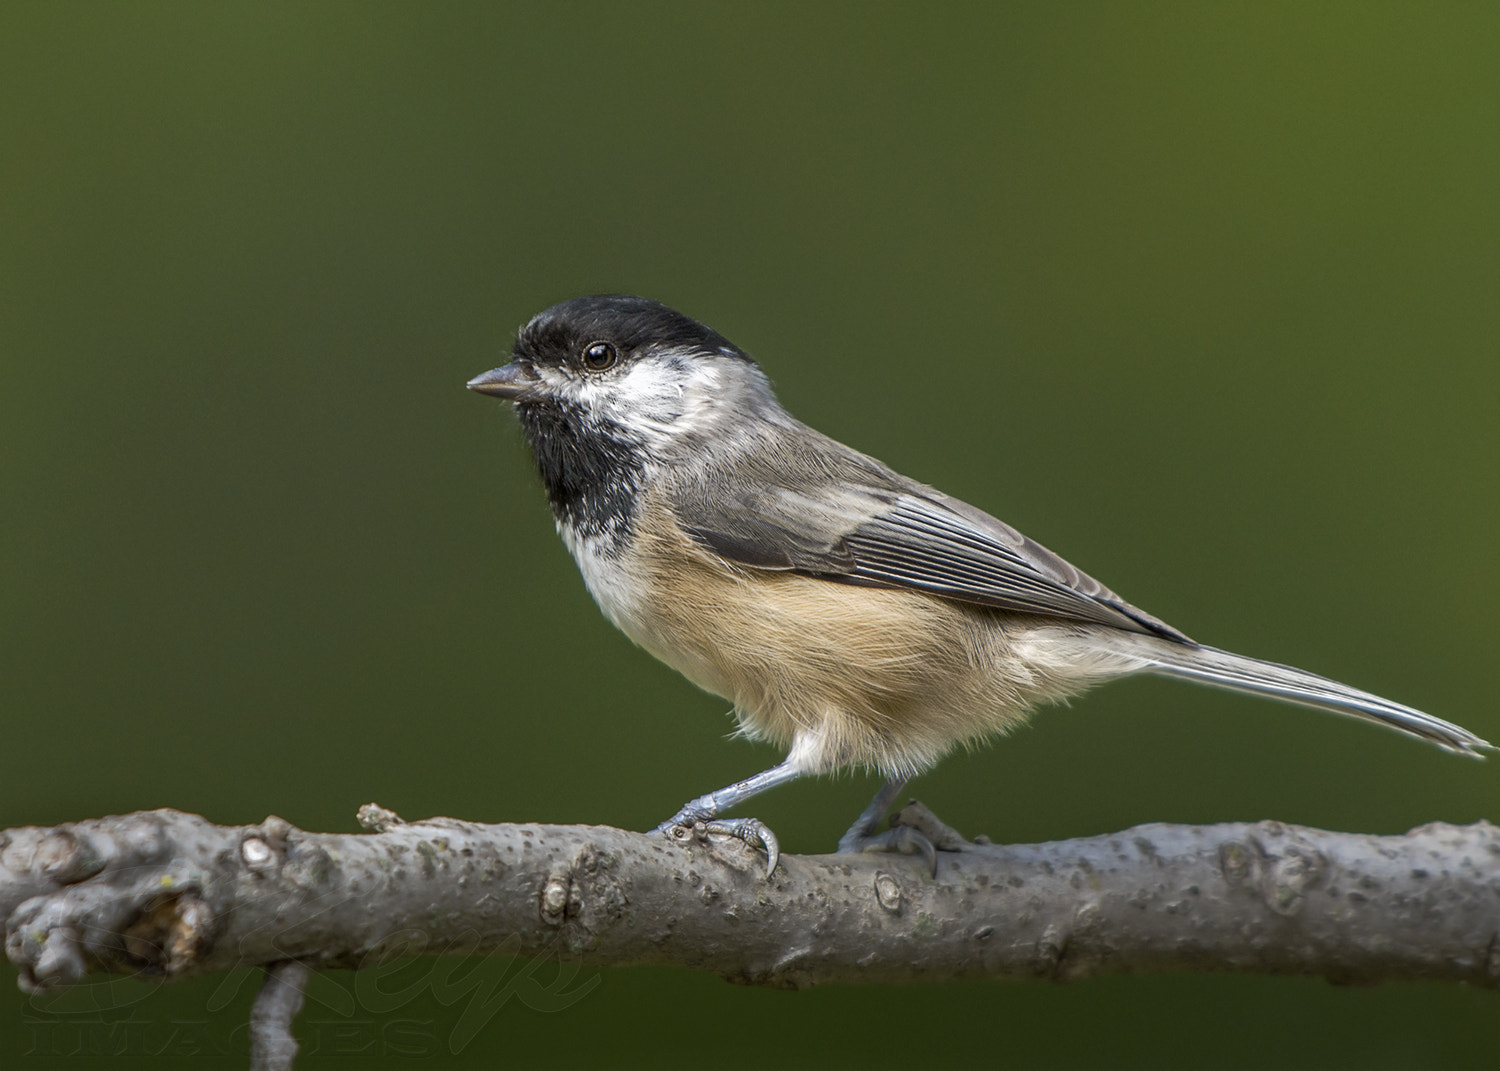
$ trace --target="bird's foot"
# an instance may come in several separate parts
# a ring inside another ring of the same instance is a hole
[[[766,879],[770,878],[778,865],[779,857],[779,843],[773,832],[759,820],[752,818],[737,818],[716,820],[705,823],[705,832],[712,834],[724,834],[738,839],[753,849],[764,850],[767,856]]]
[[[936,875],[938,851],[963,851],[972,843],[943,822],[923,804],[914,800],[890,818],[890,829],[877,831],[882,814],[866,811],[840,839],[837,851],[841,853],[888,852],[922,855],[932,876]]]
[[[765,876],[769,879],[779,863],[779,843],[774,833],[762,822],[753,818],[740,818],[720,819],[694,812],[687,808],[680,812],[658,826],[654,831],[676,840],[684,840],[690,836],[705,837],[709,834],[727,835],[741,841],[752,849],[764,851],[767,857]]]
[[[853,828],[840,839],[837,851],[841,854],[875,852],[895,852],[903,854],[921,854],[925,860],[930,875],[935,877],[937,866],[936,848],[928,837],[916,829],[904,826],[895,826],[880,832],[866,832]]]

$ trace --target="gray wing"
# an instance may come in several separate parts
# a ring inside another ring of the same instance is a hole
[[[1183,634],[1129,604],[1095,580],[999,520],[960,501],[901,477],[872,459],[847,451],[793,480],[760,465],[709,481],[721,491],[710,495],[675,493],[672,501],[682,529],[702,547],[742,567],[797,572],[839,582],[881,587],[917,589],[961,602],[1114,627],[1189,642]],[[726,493],[728,488],[755,488],[750,492]]]

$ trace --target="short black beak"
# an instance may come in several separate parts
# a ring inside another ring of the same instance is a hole
[[[468,388],[479,393],[505,399],[513,400],[540,384],[540,380],[530,368],[513,361],[509,364],[492,370],[475,377],[466,384]]]

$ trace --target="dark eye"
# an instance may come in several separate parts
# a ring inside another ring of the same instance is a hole
[[[617,361],[617,351],[611,343],[603,341],[597,341],[589,344],[584,348],[582,356],[583,362],[586,368],[591,371],[603,371],[613,366]]]

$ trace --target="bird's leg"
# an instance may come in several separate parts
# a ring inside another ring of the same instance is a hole
[[[846,833],[839,840],[838,851],[845,853],[861,851],[861,843],[875,833],[883,816],[908,783],[908,777],[891,778],[880,788]]]
[[[936,849],[931,840],[920,831],[906,826],[898,826],[877,832],[880,821],[896,798],[906,786],[909,778],[897,777],[889,780],[881,787],[847,832],[839,840],[837,851],[841,853],[855,853],[875,851],[893,851],[910,854],[920,853],[927,862],[929,871],[936,876]]]
[[[786,761],[777,766],[688,802],[671,818],[660,824],[653,832],[667,834],[675,827],[691,828],[698,822],[704,822],[707,832],[731,835],[752,847],[765,850],[767,854],[767,878],[774,872],[779,858],[779,844],[773,832],[757,819],[745,818],[717,820],[719,814],[760,793],[798,778],[803,772]]]

